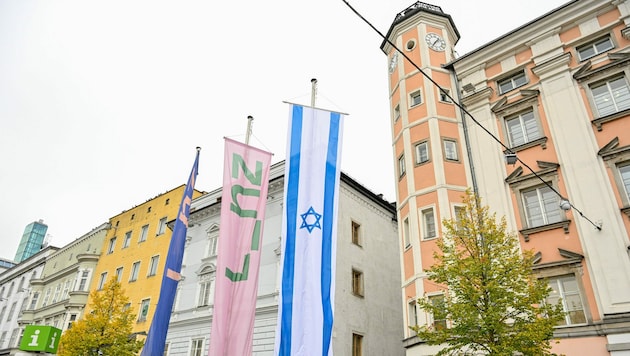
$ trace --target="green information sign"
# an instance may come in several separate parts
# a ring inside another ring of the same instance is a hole
[[[58,345],[61,335],[61,330],[51,326],[27,325],[25,328],[23,336],[20,343],[19,349],[25,351],[40,351],[55,354],[57,351]]]

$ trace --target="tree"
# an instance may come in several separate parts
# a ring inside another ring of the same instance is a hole
[[[485,354],[490,355],[552,355],[550,342],[553,336],[553,329],[564,315],[561,305],[543,303],[551,290],[545,280],[537,279],[533,272],[533,255],[531,251],[520,251],[517,236],[506,231],[506,221],[504,217],[497,223],[496,214],[489,214],[488,207],[481,207],[481,199],[467,190],[464,200],[465,206],[459,211],[456,219],[444,220],[445,238],[437,242],[439,251],[434,253],[436,263],[427,272],[430,280],[444,287],[444,297],[438,300],[425,298],[418,299],[418,306],[434,316],[434,320],[449,320],[449,327],[443,327],[444,323],[412,327],[421,339],[432,345],[447,345],[437,355]]]
[[[105,285],[101,291],[92,291],[90,295],[92,302],[92,311],[87,313],[62,335],[58,355],[63,356],[79,356],[96,355],[119,356],[136,355],[143,345],[142,341],[136,340],[132,333],[132,327],[135,317],[126,306],[129,300],[117,279],[113,279]]]

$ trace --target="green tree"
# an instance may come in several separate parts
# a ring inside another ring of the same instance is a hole
[[[427,272],[430,280],[444,287],[444,297],[437,302],[424,297],[418,300],[419,307],[433,315],[434,320],[449,320],[449,328],[442,322],[431,325],[412,327],[421,339],[432,345],[446,345],[437,355],[485,354],[490,355],[530,355],[534,356],[553,355],[550,351],[554,328],[564,315],[562,308],[559,304],[552,305],[543,302],[551,291],[545,280],[537,279],[532,270],[533,262],[533,252],[520,250],[517,236],[506,231],[506,221],[504,217],[497,223],[496,214],[490,214],[487,206],[482,208],[480,199],[468,190],[464,198],[465,206],[459,211],[456,219],[444,220],[445,238],[438,242],[439,251],[433,254],[436,262]]]
[[[126,306],[129,300],[117,279],[113,279],[105,285],[101,291],[92,291],[90,297],[92,310],[77,321],[61,337],[58,355],[63,356],[81,356],[96,355],[119,356],[136,355],[143,345],[143,341],[138,341],[132,334],[132,327],[135,317]]]

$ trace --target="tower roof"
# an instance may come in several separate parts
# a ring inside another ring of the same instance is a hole
[[[458,39],[459,39],[460,35],[453,21],[452,17],[448,14],[444,13],[440,6],[430,4],[418,1],[413,4],[397,14],[394,19],[386,35],[386,39],[384,39],[380,47],[385,53],[385,47],[388,43],[387,42],[394,29],[397,25],[421,12],[427,13],[440,16],[447,18]]]

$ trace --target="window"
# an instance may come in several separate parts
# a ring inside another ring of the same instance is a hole
[[[22,277],[18,285],[18,292],[22,290],[23,288],[24,283],[25,279],[26,278]]]
[[[200,272],[199,277],[199,290],[198,301],[197,306],[199,307],[206,306],[210,304],[211,291],[212,283],[214,279],[214,268],[210,267],[206,267]]]
[[[168,356],[169,349],[170,343],[165,343],[164,350],[164,354],[162,355],[167,356]]]
[[[125,248],[129,247],[131,241],[131,237],[132,233],[133,232],[130,231],[126,232],[125,237],[122,248]]]
[[[396,105],[394,109],[394,122],[396,122],[400,117],[400,105]]]
[[[501,80],[497,83],[499,90],[499,94],[503,94],[514,89],[524,85],[527,83],[527,79],[523,70],[522,70],[517,73],[507,78]]]
[[[424,239],[434,238],[437,236],[436,229],[435,216],[433,208],[425,209],[421,211],[422,218],[423,230],[424,236],[423,234]]]
[[[433,306],[437,307],[440,312],[433,314],[433,322],[432,324],[435,330],[442,330],[447,328],[446,314],[444,312],[444,304],[445,300],[443,295],[432,295],[434,296],[429,296],[429,300]]]
[[[85,291],[85,289],[87,285],[87,280],[89,275],[89,271],[87,270],[85,270],[81,272],[81,275],[79,280],[79,284],[77,290],[80,291]]]
[[[169,205],[170,200],[168,197],[165,201],[165,205]]]
[[[443,141],[444,147],[444,151],[445,159],[451,161],[458,161],[457,142],[454,140],[448,139],[444,139]]]
[[[401,177],[405,174],[406,170],[405,165],[404,153],[398,160],[399,177]]]
[[[415,151],[416,157],[415,164],[421,164],[429,161],[429,152],[428,143],[427,141],[419,143],[415,147]]]
[[[450,91],[451,90],[442,88],[442,90],[439,90],[439,101],[446,103],[451,103],[451,99],[449,98],[450,92]]]
[[[30,310],[34,310],[36,308],[38,300],[40,293],[38,292],[34,292],[32,297],[31,302],[28,309]]]
[[[594,41],[578,47],[576,49],[580,62],[610,50],[614,48],[613,44],[610,37],[606,36],[606,37],[598,39]]]
[[[70,279],[66,279],[64,283],[62,295],[61,299],[64,300],[68,298],[69,296],[70,283],[71,283]]]
[[[363,297],[364,295],[363,273],[360,271],[353,269],[352,270],[352,291],[354,295]]]
[[[409,219],[407,218],[405,218],[403,222],[403,229],[404,247],[407,248],[410,246],[410,236]]]
[[[19,331],[19,328],[15,328],[14,330],[13,328],[11,335],[8,346],[10,348],[18,346],[16,341],[20,341],[17,339]]]
[[[166,217],[164,217],[159,220],[158,227],[156,235],[161,235],[165,233],[166,225]]]
[[[606,81],[597,83],[590,86],[593,101],[599,117],[603,117],[611,114],[625,110],[630,108],[630,91],[625,76],[621,76],[610,79]]]
[[[422,98],[420,89],[416,91],[411,93],[410,96],[410,107],[414,107],[421,104],[422,102]]]
[[[630,200],[630,163],[628,162],[627,161],[625,165],[623,165],[619,166],[619,171],[626,196],[628,197],[628,200]]]
[[[155,255],[157,256],[152,256],[150,262],[148,272],[148,276],[155,276],[157,272],[159,261],[159,255]]]
[[[191,342],[191,350],[190,355],[193,356],[202,356],[203,352],[204,343],[204,339],[193,339]]]
[[[559,199],[557,194],[549,187],[545,185],[528,190],[522,192],[523,203],[528,228],[535,227],[562,221],[562,213],[559,206]]]
[[[360,235],[361,231],[360,227],[361,225],[353,221],[352,222],[351,228],[352,236],[352,243],[358,246],[362,246],[361,236]]]
[[[557,325],[569,325],[582,324],[586,323],[586,318],[582,301],[577,281],[574,275],[568,275],[570,276],[565,276],[550,278],[548,280],[549,286],[551,287],[552,291],[546,300],[546,302],[552,304],[561,303],[566,314],[564,319]]]
[[[1,311],[0,312],[0,321],[2,321],[2,319],[3,319],[6,312],[6,306],[3,306]]]
[[[77,315],[78,314],[70,314],[69,319],[67,325],[67,329],[71,329],[73,322],[76,321]]]
[[[4,348],[4,344],[6,339],[7,331],[4,331],[4,333],[3,331],[1,335],[0,333],[0,349]]]
[[[98,285],[97,290],[102,290],[104,285],[105,285],[106,280],[107,276],[107,272],[102,272],[104,273],[101,273]]]
[[[133,263],[130,275],[129,281],[132,282],[137,280],[138,275],[140,267],[140,261],[138,261]]]
[[[15,312],[16,307],[17,303],[18,302],[13,302],[10,309],[8,314],[7,317],[7,322],[11,321]]]
[[[541,132],[537,120],[534,115],[533,110],[530,110],[514,116],[506,118],[505,123],[508,136],[509,142],[512,147],[522,145],[537,139],[541,137]]]
[[[143,299],[140,306],[140,310],[138,316],[138,322],[142,322],[146,321],[148,315],[150,304],[150,299]]]
[[[44,306],[48,305],[48,301],[49,301],[52,290],[52,288],[48,287],[45,292],[43,301],[42,306]]]
[[[51,303],[55,303],[59,301],[59,299],[61,292],[61,287],[62,287],[61,283],[58,283],[55,288],[55,290],[52,301]]]
[[[116,280],[121,283],[123,271],[123,267],[118,267],[115,272]]]
[[[131,218],[130,220],[134,220],[135,218],[135,214],[133,214],[132,213]]]
[[[112,254],[114,251],[116,241],[116,237],[114,237],[110,239],[108,249],[108,254]]]
[[[9,287],[7,294],[7,297],[11,297],[15,282],[12,282],[10,286]]]
[[[415,299],[408,302],[408,318],[409,326],[414,326],[418,325],[418,319],[417,308]]]
[[[20,309],[19,315],[21,315],[24,310],[26,309],[28,302],[28,294],[27,296],[23,298]]]
[[[363,355],[362,351],[362,347],[363,335],[353,333],[352,338],[352,356],[361,356]]]
[[[213,225],[207,230],[208,244],[207,249],[206,256],[216,256],[217,252],[218,241],[219,233],[219,229],[217,225]]]
[[[141,242],[146,241],[146,240],[148,233],[148,229],[149,225],[146,225],[142,226],[139,238],[139,242]]]

